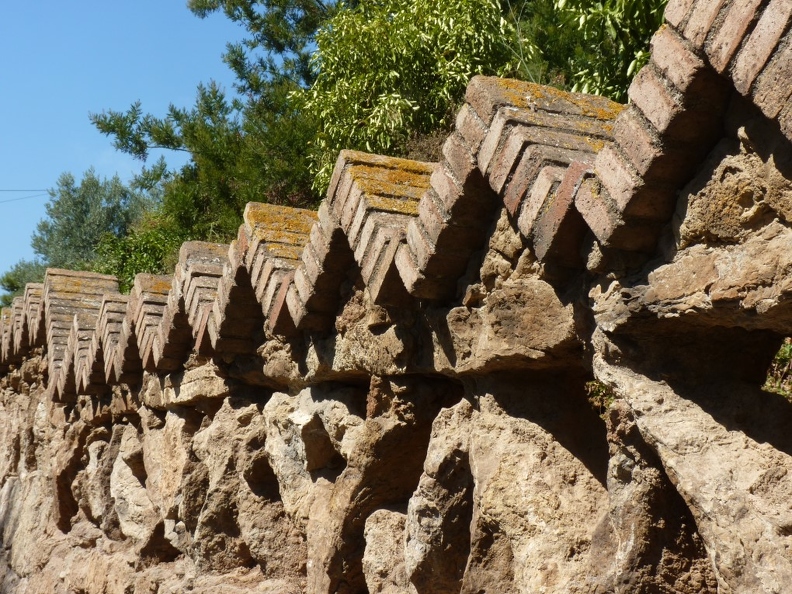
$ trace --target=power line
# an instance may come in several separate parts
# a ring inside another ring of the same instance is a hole
[[[46,192],[49,190],[45,189],[21,189],[17,190],[13,189],[0,189],[0,192]]]
[[[4,200],[0,200],[0,204],[11,202],[19,201],[29,199],[36,198],[50,195],[47,193],[42,193],[44,194],[39,194]]]

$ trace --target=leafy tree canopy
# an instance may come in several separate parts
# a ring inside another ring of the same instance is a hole
[[[133,222],[139,218],[150,205],[149,200],[141,194],[125,186],[117,176],[109,180],[98,178],[92,168],[84,176],[78,185],[72,175],[66,172],[60,176],[55,189],[50,190],[50,199],[46,205],[47,217],[38,223],[31,242],[33,249],[46,265],[53,267],[80,269],[88,267],[95,257],[95,249],[103,235],[107,233],[117,236],[125,236]]]
[[[310,89],[294,94],[303,104],[305,113],[320,122],[313,155],[317,186],[321,191],[327,186],[338,151],[343,147],[383,153],[401,153],[410,134],[428,133],[444,124],[462,95],[470,78],[476,74],[497,74],[509,71],[511,52],[504,41],[512,36],[511,28],[503,17],[500,5],[494,0],[447,0],[441,3],[430,0],[382,0],[378,2],[362,2],[354,8],[344,6],[317,34],[317,49],[312,63],[317,77]]]
[[[316,76],[310,64],[316,30],[331,19],[342,6],[341,2],[314,0],[188,0],[188,6],[193,13],[202,18],[220,10],[232,21],[244,27],[249,36],[241,43],[228,45],[224,59],[238,79],[238,89],[243,95],[256,96],[266,92],[267,84],[273,80],[289,79],[296,86],[310,86]],[[358,2],[345,2],[345,6],[352,6]]]
[[[650,39],[660,26],[667,0],[555,0],[554,5],[562,22],[577,28],[576,43],[572,55],[568,56],[566,69],[570,88],[576,91],[604,95],[618,101],[626,101],[629,84],[632,78],[648,60]]]
[[[0,287],[5,293],[0,296],[0,307],[7,307],[11,305],[13,298],[24,293],[25,286],[29,283],[40,282],[44,277],[46,267],[41,261],[35,260],[19,260],[11,269],[0,276]]]
[[[112,238],[116,239],[126,237],[143,215],[157,204],[158,188],[153,185],[146,190],[125,186],[117,176],[109,180],[98,178],[93,169],[89,169],[78,184],[71,173],[65,173],[60,176],[54,189],[49,190],[50,199],[46,205],[46,217],[39,222],[31,240],[31,244],[37,257],[33,261],[21,260],[0,277],[0,287],[5,293],[0,298],[0,305],[8,305],[14,297],[22,293],[26,284],[43,280],[46,267],[54,267],[81,270],[97,268],[98,246]]]

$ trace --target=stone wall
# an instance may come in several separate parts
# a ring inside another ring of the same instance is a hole
[[[671,0],[648,63],[630,88],[630,106],[514,81],[475,77],[439,163],[421,163],[354,152],[341,153],[327,197],[317,212],[250,203],[233,244],[185,243],[173,276],[138,275],[130,295],[121,295],[114,277],[50,269],[43,284],[31,284],[0,317],[0,515],[2,592],[69,593],[263,592],[329,594],[787,592],[792,573],[792,403],[760,388],[774,354],[792,330],[792,40],[789,1]]]

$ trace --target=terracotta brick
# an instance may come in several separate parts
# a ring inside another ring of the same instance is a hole
[[[615,132],[615,142],[632,163],[639,175],[644,176],[663,153],[660,141],[655,131],[649,122],[642,117],[635,107],[631,106],[617,121]]]
[[[711,64],[719,72],[723,73],[743,41],[750,26],[756,17],[758,9],[763,0],[736,0],[728,4],[726,16],[714,37],[705,48]]]
[[[421,225],[431,241],[436,242],[442,233],[450,227],[454,229],[454,235],[462,242],[474,241],[481,236],[489,218],[489,212],[481,216],[464,218],[451,216],[444,211],[442,202],[432,190],[422,205],[421,213],[419,219]]]
[[[490,186],[497,192],[502,192],[503,184],[520,153],[527,145],[536,144],[582,152],[596,152],[611,140],[613,131],[613,120],[569,114],[558,114],[528,109],[502,108],[496,115],[479,152],[478,161],[479,169],[488,175]],[[609,114],[615,110],[605,110]],[[620,105],[619,114],[623,110]]]
[[[331,204],[335,198],[339,193],[338,187],[344,175],[347,164],[355,153],[352,151],[342,150],[339,155],[335,164],[328,189],[326,194],[326,198],[323,203]]]
[[[536,257],[542,262],[550,262],[555,265],[567,268],[582,267],[581,246],[588,227],[574,205],[574,198],[585,176],[591,175],[590,166],[584,163],[573,163],[569,167],[556,191],[547,201],[533,228],[532,243]]]
[[[603,186],[612,198],[615,206],[624,217],[646,219],[658,221],[666,221],[670,217],[673,207],[673,191],[647,184],[632,170],[624,156],[612,147],[607,147],[596,156],[595,168],[598,176]]]
[[[664,14],[666,22],[677,28],[680,28],[695,1],[693,0],[670,0],[667,5]]]
[[[582,217],[599,242],[606,246],[629,251],[650,252],[654,250],[658,236],[657,228],[649,225],[632,222],[627,224],[599,185],[598,180],[590,179],[583,182],[575,196],[575,206]]]
[[[505,138],[501,143],[498,149],[489,163],[487,173],[487,177],[490,186],[495,193],[503,196],[503,191],[527,145],[522,138],[522,129],[508,128],[504,130]]]
[[[425,278],[415,260],[409,247],[406,243],[402,243],[398,248],[394,261],[403,283],[409,293],[415,296],[420,296],[416,294],[416,290]]]
[[[456,131],[462,139],[465,145],[472,154],[477,154],[487,131],[487,126],[469,105],[465,103],[460,110],[457,115],[455,126]]]
[[[24,294],[25,310],[25,317],[30,347],[43,346],[43,323],[44,319],[43,312],[43,283],[27,283]]]
[[[25,299],[22,295],[12,300],[12,317],[11,321],[12,339],[11,350],[14,357],[20,358],[28,353],[29,348],[29,338],[25,316]]]
[[[465,195],[462,186],[459,185],[450,170],[447,163],[443,162],[433,174],[430,181],[430,188],[423,196],[419,205],[419,218],[423,208],[422,203],[427,200],[438,200],[442,212],[447,214],[449,210],[454,208],[461,199],[463,204]]]
[[[388,236],[393,236],[397,242],[404,237],[406,226],[413,217],[396,216],[388,213],[383,213],[373,212],[366,219],[360,233],[360,243],[357,250],[354,255],[356,260],[362,271],[368,252],[373,246],[372,242],[376,241],[376,235],[381,232],[386,232]],[[368,280],[364,274],[364,280]]]
[[[711,28],[715,21],[721,8],[724,4],[725,0],[697,0],[694,5],[693,9],[684,30],[684,36],[694,44],[697,48],[702,48]]]
[[[669,144],[664,148],[653,128],[634,107],[618,119],[615,136],[618,147],[641,178],[651,182],[658,182],[670,185],[678,185],[689,179],[697,166],[706,154],[706,150],[693,145],[678,144]]]
[[[464,143],[460,135],[453,132],[444,143],[442,151],[444,161],[453,177],[458,183],[460,187],[464,187],[468,179],[476,173],[480,174],[477,160]]]
[[[344,217],[342,221],[342,228],[343,228],[350,246],[354,250],[358,247],[360,230],[367,215],[367,205],[362,193],[357,193],[354,189],[351,195],[357,194],[357,199],[353,201],[349,200],[349,208],[344,208]],[[354,205],[354,210],[351,206]]]
[[[312,285],[302,273],[302,270],[298,268],[294,272],[294,276],[291,284],[294,288],[301,301],[310,312],[329,313],[335,313],[338,300],[337,294],[340,278],[332,278],[335,284],[328,286]],[[277,290],[273,294],[273,299],[277,294]],[[279,283],[272,286],[279,287]]]
[[[652,124],[658,132],[662,133],[666,132],[676,118],[682,113],[683,109],[680,102],[665,85],[660,77],[652,68],[646,67],[640,71],[631,84],[628,93],[631,101]]]
[[[659,74],[652,67],[645,67],[635,78],[629,89],[630,100],[646,119],[652,124],[663,139],[688,144],[705,144],[713,142],[722,134],[722,108],[725,108],[725,103],[717,108],[711,105],[698,106],[694,103],[686,107],[682,105],[683,97],[664,83]]]
[[[519,99],[519,89],[513,92],[514,97],[507,96],[507,89],[501,85],[492,77],[474,76],[468,84],[466,91],[466,101],[486,127],[490,127],[493,118],[499,107],[506,105],[510,105],[514,99]]]
[[[287,296],[294,277],[294,271],[284,276],[279,286],[278,291],[274,298],[270,313],[266,321],[268,329],[274,334],[282,336],[291,336],[295,334],[297,328],[287,305]]]
[[[777,46],[783,32],[787,29],[792,11],[792,2],[788,0],[771,0],[750,36],[738,55],[732,70],[732,79],[737,90],[744,95],[748,93],[757,76],[767,62]],[[787,86],[792,86],[787,80]]]
[[[531,189],[530,193],[524,201],[519,214],[518,223],[518,227],[523,235],[527,237],[531,234],[535,223],[542,207],[547,199],[557,188],[566,173],[566,168],[557,166],[545,166],[539,173]]]
[[[415,220],[408,225],[406,232],[406,240],[415,261],[419,269],[424,269],[432,257],[436,252],[436,247],[433,241],[429,238],[428,234],[419,221]]]
[[[374,302],[379,305],[404,306],[409,296],[400,277],[395,261],[398,248],[401,244],[392,235],[379,234],[377,244],[373,245],[370,256],[374,261],[371,272],[367,274],[367,279],[366,289]]]
[[[441,167],[432,175],[432,187],[424,196],[419,207],[419,217],[420,219],[424,200],[437,200],[441,211],[448,217],[463,226],[480,226],[492,211],[498,199],[480,174],[476,174],[476,181],[468,180],[468,184],[462,188],[458,187],[453,177],[445,167]]]
[[[574,161],[593,162],[594,157],[593,153],[585,153],[541,145],[531,145],[523,153],[516,167],[508,185],[503,195],[503,203],[509,213],[513,216],[517,216],[524,197],[530,193],[540,171],[547,166],[566,166]]]
[[[776,118],[789,101],[792,94],[792,42],[788,42],[785,48],[776,54],[764,70],[759,76],[753,91],[753,100],[766,116],[772,119]]]
[[[286,295],[286,304],[290,315],[295,324],[297,329],[312,332],[326,332],[332,329],[334,321],[334,314],[309,311],[300,299],[294,284],[289,284]]]
[[[693,53],[684,40],[670,27],[663,27],[653,36],[651,44],[651,59],[659,71],[680,91],[685,92],[696,83],[698,78],[702,77],[709,69],[702,59]]]
[[[480,171],[489,179],[489,172],[491,168],[491,163],[493,159],[499,151],[501,146],[508,138],[509,130],[512,125],[509,116],[499,111],[493,119],[491,123],[488,131],[482,143],[476,159],[477,165]]]

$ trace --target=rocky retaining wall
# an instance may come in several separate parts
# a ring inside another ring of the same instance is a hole
[[[786,1],[671,0],[648,63],[630,88],[630,106],[505,79],[474,78],[440,163],[420,163],[353,152],[341,153],[327,198],[316,213],[258,203],[248,205],[238,237],[230,246],[186,242],[173,276],[138,275],[130,295],[120,295],[114,277],[50,269],[43,284],[31,284],[0,317],[0,506],[2,591],[31,593],[302,592],[330,594],[788,592],[792,576],[792,403],[760,388],[773,356],[792,329],[792,85],[789,81],[792,5]]]

